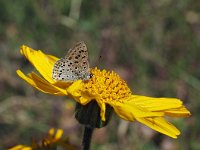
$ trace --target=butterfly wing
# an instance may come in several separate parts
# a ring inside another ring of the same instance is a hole
[[[53,76],[52,74],[53,79],[61,81],[62,80],[71,81],[79,79],[77,78],[79,77],[75,76],[74,72],[70,67],[72,63],[71,61],[66,60],[62,58],[61,59],[57,61],[54,65],[53,72]]]
[[[88,51],[86,46],[84,42],[82,41],[80,42],[79,42],[72,48],[68,51],[67,55],[56,62],[53,69],[53,79],[57,80],[61,80],[72,81],[80,79],[84,80],[88,80],[90,77],[89,66],[88,55]]]

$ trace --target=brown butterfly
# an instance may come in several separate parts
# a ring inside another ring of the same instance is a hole
[[[88,51],[86,45],[83,41],[76,43],[76,45],[68,51],[67,55],[63,58],[60,59],[54,64],[52,78],[56,80],[73,81],[80,79],[82,80],[86,80],[90,79],[91,75],[89,70]]]

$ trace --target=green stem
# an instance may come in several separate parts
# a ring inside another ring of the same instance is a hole
[[[94,128],[86,126],[85,126],[83,138],[82,144],[83,148],[82,150],[89,150],[90,148],[90,146],[92,135]]]

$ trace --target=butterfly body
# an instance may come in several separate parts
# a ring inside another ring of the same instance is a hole
[[[73,81],[81,79],[82,80],[86,80],[90,79],[91,75],[89,70],[88,51],[86,46],[84,42],[82,41],[80,42],[78,42],[74,47],[70,49],[65,57],[59,60],[54,64],[52,78],[59,81]]]

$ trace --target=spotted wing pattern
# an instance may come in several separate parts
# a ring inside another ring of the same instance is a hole
[[[86,45],[83,41],[79,42],[74,46],[74,47],[70,49],[65,57],[59,60],[54,64],[52,77],[56,80],[73,81],[80,79],[83,80],[88,80],[90,77],[89,66],[88,55],[88,51]]]

